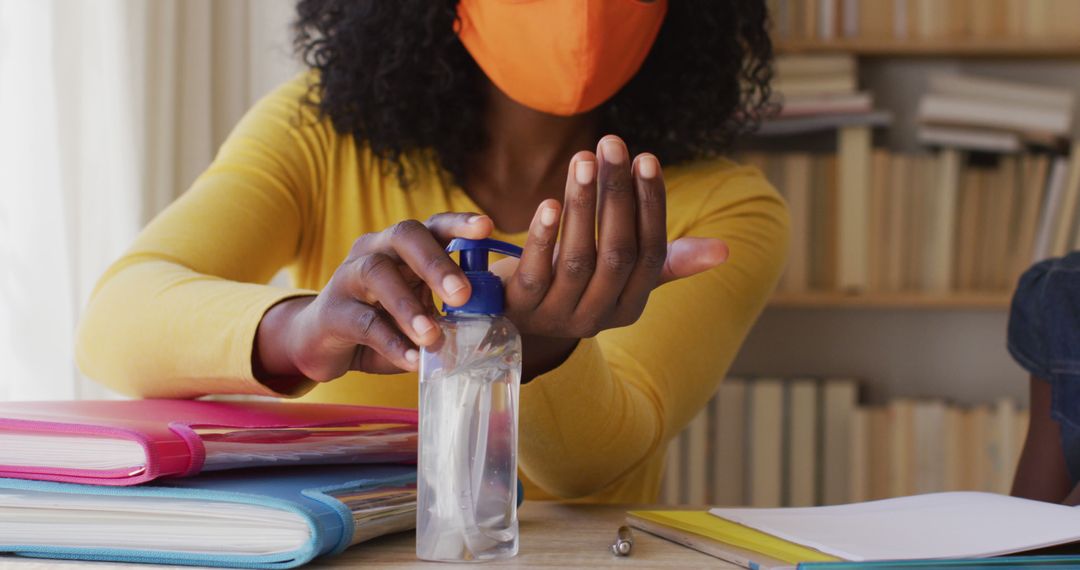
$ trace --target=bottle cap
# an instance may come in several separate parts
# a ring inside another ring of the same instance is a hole
[[[444,311],[448,314],[501,314],[504,309],[504,292],[502,283],[500,278],[488,270],[488,254],[492,252],[520,258],[523,250],[519,247],[502,241],[491,239],[475,240],[455,237],[446,248],[447,253],[459,252],[460,256],[459,264],[472,285],[472,294],[465,304],[458,306],[451,306],[444,303]]]

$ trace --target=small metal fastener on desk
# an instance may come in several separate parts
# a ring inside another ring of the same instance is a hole
[[[622,526],[618,529],[615,542],[611,546],[612,553],[617,556],[626,556],[630,555],[633,545],[633,535],[629,526]]]

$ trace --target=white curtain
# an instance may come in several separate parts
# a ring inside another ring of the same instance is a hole
[[[256,99],[300,70],[290,55],[288,23],[292,16],[291,0],[0,0],[0,193],[0,400],[97,398],[113,396],[78,373],[73,361],[73,335],[79,315],[98,276],[130,243],[142,225],[183,191],[207,164],[234,123]]]

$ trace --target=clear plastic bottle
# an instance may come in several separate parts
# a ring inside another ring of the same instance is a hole
[[[501,281],[487,270],[488,250],[520,256],[520,248],[493,240],[456,240],[452,242],[448,251],[461,251],[461,264],[473,287],[472,298],[462,307],[446,307],[448,315],[439,319],[443,335],[438,345],[422,350],[420,364],[418,490],[416,549],[418,558],[435,561],[481,561],[515,556],[518,550],[517,493],[517,466],[518,404],[521,364],[520,336],[511,322],[501,315],[503,295]]]

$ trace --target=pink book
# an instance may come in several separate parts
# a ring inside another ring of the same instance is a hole
[[[118,486],[139,484],[163,477],[189,477],[205,471],[273,465],[363,463],[416,463],[416,410],[356,406],[275,402],[230,402],[186,400],[135,400],[123,401],[0,402],[0,477]]]

